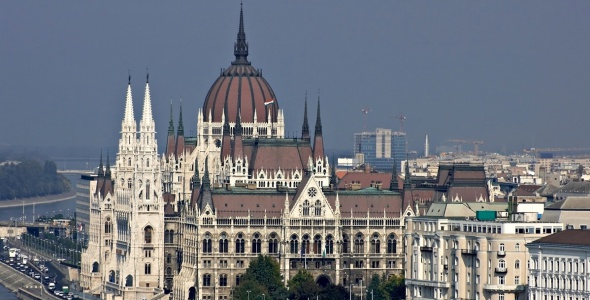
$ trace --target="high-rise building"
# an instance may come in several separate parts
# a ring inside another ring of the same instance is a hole
[[[354,133],[354,149],[355,157],[363,159],[361,163],[368,164],[374,169],[378,171],[386,172],[390,171],[395,161],[397,171],[401,171],[401,162],[407,158],[407,146],[406,133],[393,131],[389,129],[378,128],[373,132]]]

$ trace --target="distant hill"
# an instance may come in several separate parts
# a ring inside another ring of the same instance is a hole
[[[34,159],[27,159],[19,161],[12,159],[0,163],[0,200],[6,200],[18,198],[25,198],[65,193],[71,190],[71,185],[68,179],[62,175],[57,173],[57,168],[55,162],[48,160],[42,163]]]

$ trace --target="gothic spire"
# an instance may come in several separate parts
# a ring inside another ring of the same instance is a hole
[[[180,108],[179,117],[177,133],[178,136],[184,136],[183,118],[182,115],[182,99],[180,99]]]
[[[111,177],[110,160],[109,157],[109,152],[107,149],[107,155],[106,166],[105,177],[108,179],[112,178]]]
[[[307,90],[305,95],[304,114],[304,118],[302,128],[302,139],[307,140],[311,139],[310,138],[309,128],[307,110]]]
[[[248,45],[246,39],[244,28],[243,17],[243,10],[242,3],[240,9],[240,13],[239,30],[237,36],[237,40],[234,46],[234,54],[236,58],[233,64],[248,64],[247,58],[248,54]]]
[[[398,182],[397,177],[398,179],[397,168],[395,158],[393,158],[392,174],[392,178],[391,178],[389,190],[393,191],[399,189]]]
[[[205,159],[205,165],[204,174],[202,182],[203,183],[203,187],[210,188],[210,181],[208,167],[208,155]]]
[[[132,92],[130,83],[131,77],[129,74],[128,81],[128,85],[127,89],[126,100],[124,118],[124,122],[134,123],[134,114],[133,109]]]
[[[142,121],[149,121],[153,120],[152,111],[151,99],[149,83],[149,72],[146,76],[146,85],[145,90],[144,103],[142,117]]]
[[[168,135],[174,135],[173,115],[173,105],[172,100],[171,98],[170,109],[169,125],[168,130]]]
[[[320,109],[320,101],[319,90],[318,93],[318,99],[317,110],[317,114],[315,128],[315,134],[322,134],[321,116]]]
[[[406,160],[405,168],[405,172],[404,185],[409,185],[411,182],[410,177],[409,160]]]
[[[98,171],[98,176],[100,177],[104,176],[103,159],[102,150],[101,150],[99,166]]]
[[[193,190],[197,190],[199,189],[201,184],[199,172],[198,163],[198,158],[195,159],[194,170],[195,168],[194,173],[192,180],[192,182]]]

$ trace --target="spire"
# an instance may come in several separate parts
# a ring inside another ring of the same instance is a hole
[[[199,189],[201,184],[198,165],[198,158],[195,159],[194,170],[195,168],[194,173],[192,180],[192,184],[193,190],[197,190]]]
[[[322,132],[321,118],[320,109],[320,101],[319,90],[318,92],[318,98],[317,111],[317,115],[315,127],[315,135],[320,134],[321,136]]]
[[[103,159],[102,150],[101,150],[99,166],[98,171],[98,176],[100,177],[104,176]]]
[[[410,176],[409,164],[409,160],[406,160],[405,168],[405,172],[404,185],[409,185],[411,183]]]
[[[232,64],[250,64],[247,60],[248,52],[248,45],[246,39],[244,28],[243,17],[243,8],[241,3],[240,12],[239,30],[237,36],[237,40],[234,46],[234,53],[236,60]]]
[[[203,188],[210,188],[210,183],[208,167],[208,155],[205,159],[205,166],[203,179],[202,184],[203,182]]]
[[[307,90],[305,95],[304,114],[304,118],[302,128],[302,139],[307,140],[311,139],[310,138],[309,128],[307,112]]]
[[[389,190],[393,191],[399,189],[398,182],[397,177],[398,179],[397,168],[395,158],[393,158],[392,175],[391,179],[390,184]]]
[[[180,108],[179,117],[177,133],[178,136],[183,136],[184,134],[183,120],[182,113],[182,99],[180,99]]]
[[[239,110],[236,117],[236,123],[234,129],[234,134],[233,157],[234,161],[237,159],[241,159],[243,156],[243,152],[242,135],[241,114],[241,110]]]
[[[171,136],[169,135],[174,135],[173,115],[173,105],[172,100],[171,98],[170,109],[170,115],[169,120],[168,135]]]
[[[124,122],[130,122],[134,123],[134,114],[133,109],[132,92],[130,82],[131,78],[130,74],[128,78],[128,83],[125,108],[124,118]]]
[[[107,155],[106,166],[105,177],[108,179],[112,178],[111,177],[110,160],[109,157],[109,152],[107,149]]]
[[[335,166],[334,159],[334,155],[332,158],[331,172],[331,176],[330,183],[331,184],[333,189],[337,189],[337,183],[338,185],[337,179],[338,179]]]
[[[149,84],[149,72],[146,76],[146,83],[144,101],[143,111],[142,116],[142,120],[146,121],[150,121],[153,120],[152,112],[151,99]]]

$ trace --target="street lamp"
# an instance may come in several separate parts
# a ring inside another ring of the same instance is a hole
[[[248,295],[248,300],[251,298],[249,298],[251,291],[249,290],[246,291]]]
[[[263,300],[265,300],[265,294],[263,292],[262,297],[263,295]]]

